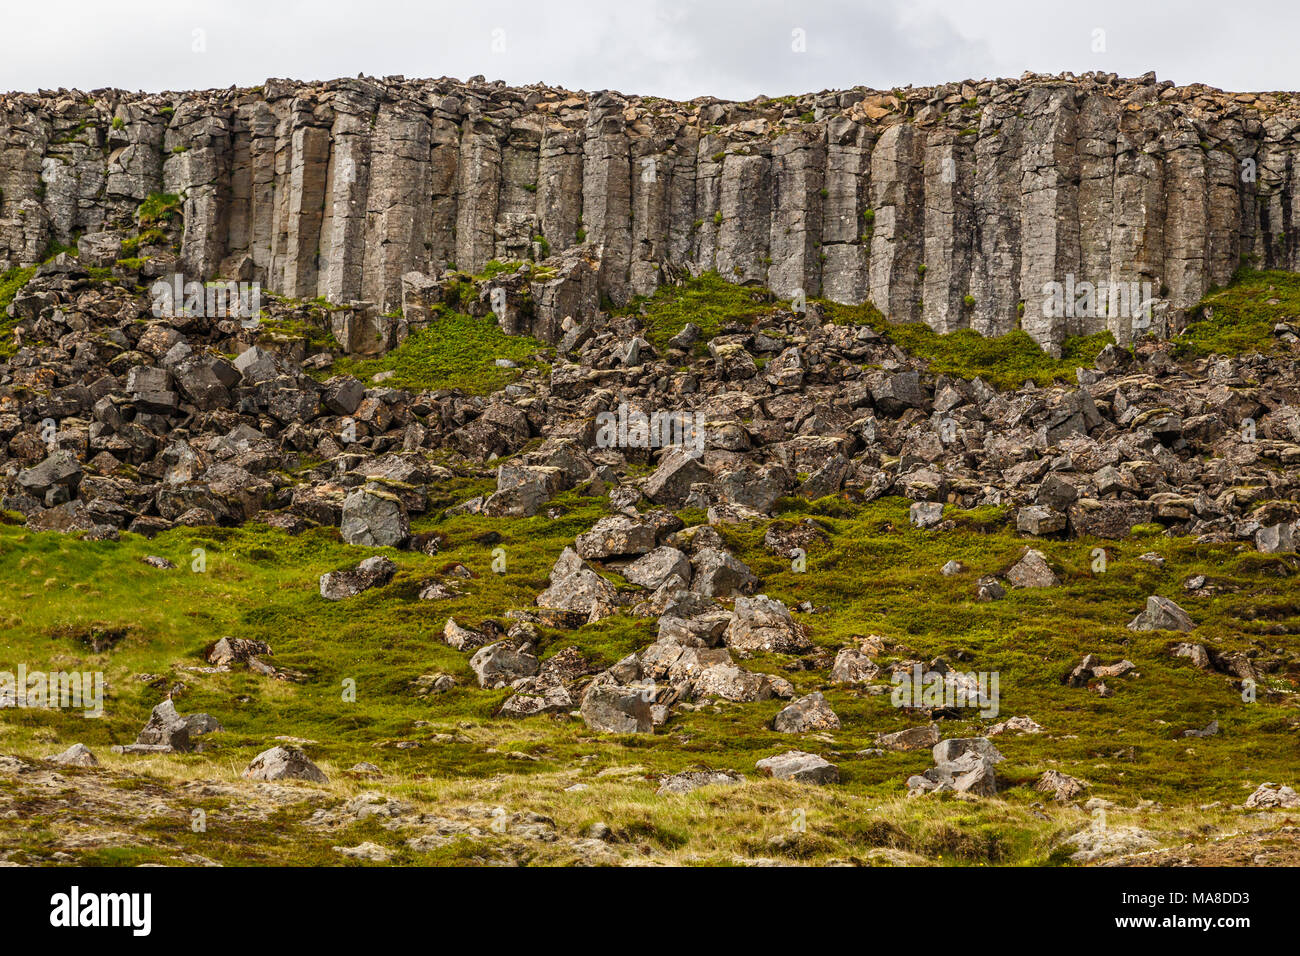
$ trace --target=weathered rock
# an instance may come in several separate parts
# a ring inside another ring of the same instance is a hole
[[[328,778],[300,749],[290,746],[276,746],[261,753],[255,757],[244,771],[243,776],[248,779],[264,781],[273,781],[289,779],[305,780],[313,783],[328,784]]]
[[[656,795],[683,794],[708,786],[724,787],[744,784],[744,778],[740,774],[726,771],[685,771],[662,778]]]
[[[993,766],[1005,759],[986,737],[958,738],[941,741],[933,747],[933,756],[936,766],[908,779],[907,786],[910,794],[952,790],[980,796],[996,796],[996,777]]]
[[[185,720],[178,714],[172,701],[168,698],[154,707],[148,720],[137,737],[136,744],[151,747],[165,748],[172,751],[188,751],[192,749],[189,729]]]
[[[834,730],[840,728],[840,721],[820,692],[814,692],[791,703],[777,714],[773,722],[773,729],[782,733],[799,733]]]
[[[830,682],[840,684],[863,684],[872,682],[880,673],[880,668],[871,657],[858,648],[846,647],[838,651],[829,674]]]
[[[622,569],[622,574],[629,582],[646,588],[655,589],[674,577],[679,580],[679,587],[687,586],[692,576],[692,568],[689,558],[682,552],[670,546],[663,546],[651,551]]]
[[[727,552],[712,548],[705,548],[696,552],[692,561],[694,572],[691,588],[698,593],[710,597],[727,597],[752,593],[758,582],[757,578],[744,563]]]
[[[509,642],[502,641],[482,646],[468,661],[477,676],[481,688],[493,689],[508,685],[520,678],[532,676],[538,672],[540,666],[537,657]]]
[[[580,712],[587,726],[593,730],[609,733],[653,733],[653,721],[651,713],[651,702],[644,688],[624,686],[598,677],[588,687],[583,696]]]
[[[1195,629],[1196,625],[1186,611],[1169,599],[1154,594],[1147,599],[1146,608],[1127,625],[1130,630],[1171,630],[1187,632]]]
[[[1081,794],[1088,786],[1085,782],[1055,770],[1049,770],[1044,772],[1036,783],[1034,788],[1037,792],[1051,794],[1054,799],[1061,802],[1068,802]]]
[[[783,753],[757,761],[756,767],[760,772],[777,779],[790,780],[800,783],[819,785],[839,783],[839,772],[837,767],[821,757],[810,753],[794,750]]]
[[[928,747],[932,747],[938,743],[940,738],[940,733],[938,725],[933,723],[920,727],[909,728],[901,731],[884,734],[878,734],[875,741],[876,746],[885,750],[906,751]]]
[[[84,744],[76,743],[61,753],[44,758],[48,761],[62,766],[81,767],[93,767],[98,766],[98,761],[95,755]]]
[[[736,597],[733,615],[724,637],[728,647],[743,655],[761,652],[795,654],[811,649],[812,644],[800,626],[795,623],[789,609],[780,601],[759,593],[752,597]]]
[[[590,560],[614,557],[643,555],[655,549],[656,535],[654,525],[626,515],[615,515],[602,519],[588,532],[578,535],[574,548],[580,557]]]
[[[387,584],[397,572],[397,565],[390,559],[382,555],[376,555],[360,562],[355,568],[327,573],[321,576],[319,584],[321,596],[328,600],[335,601],[353,597],[367,590]]]
[[[376,484],[372,483],[351,492],[344,501],[340,534],[348,544],[372,547],[396,547],[404,543],[410,536],[410,526],[407,510],[399,497]]]
[[[1060,580],[1051,569],[1043,553],[1035,549],[1026,549],[1024,555],[1006,574],[1006,578],[1013,587],[1022,588],[1044,588],[1060,586]]]

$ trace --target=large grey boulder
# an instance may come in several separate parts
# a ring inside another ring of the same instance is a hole
[[[538,607],[589,613],[598,605],[615,603],[617,599],[616,588],[585,563],[573,548],[566,548],[554,565],[550,574],[550,586],[536,598]]]
[[[810,649],[812,645],[801,627],[795,623],[789,609],[780,601],[761,594],[751,597],[736,597],[733,616],[725,634],[727,647],[743,655],[759,652],[797,654]]]
[[[993,796],[997,794],[994,765],[1005,758],[986,737],[946,739],[935,745],[932,751],[936,766],[908,779],[907,788],[912,794],[949,791],[968,793],[978,796]]]
[[[813,692],[789,704],[776,715],[773,722],[773,729],[781,733],[799,733],[835,730],[840,727],[840,721],[820,692]]]
[[[758,584],[758,579],[746,565],[728,552],[713,548],[705,548],[698,551],[693,558],[694,574],[691,589],[708,597],[726,597],[751,593]]]
[[[83,473],[82,465],[74,453],[66,449],[61,449],[54,452],[38,464],[19,473],[17,479],[18,485],[29,493],[42,496],[53,487],[60,486],[71,491],[76,489]]]
[[[607,733],[650,733],[654,730],[651,710],[651,695],[646,688],[622,685],[608,678],[597,677],[588,687],[583,696],[580,713],[589,729]]]
[[[376,555],[362,561],[356,568],[326,573],[320,577],[319,583],[320,593],[324,599],[335,601],[355,596],[367,590],[387,584],[397,571],[397,565],[390,559],[383,555]]]
[[[163,748],[173,751],[188,751],[192,749],[188,724],[179,714],[171,700],[167,699],[161,702],[153,708],[149,719],[138,735],[136,744],[148,747]]]
[[[940,741],[940,731],[937,724],[932,723],[919,727],[915,727],[891,733],[878,734],[875,740],[876,746],[884,750],[897,751],[908,751],[925,747],[932,747]]]
[[[732,614],[713,600],[693,592],[679,590],[674,593],[664,606],[658,620],[658,641],[691,646],[714,647],[721,643],[732,618]]]
[[[692,484],[699,482],[708,482],[712,480],[712,474],[700,461],[696,453],[679,448],[672,448],[664,454],[655,472],[647,479],[643,489],[645,496],[657,504],[672,507],[680,507],[690,493]]]
[[[262,781],[274,781],[288,779],[295,779],[324,784],[328,783],[328,777],[296,747],[286,746],[276,746],[257,755],[250,763],[243,773],[244,778]]]
[[[44,758],[49,762],[62,766],[83,767],[93,767],[98,766],[98,761],[93,752],[83,744],[77,743],[61,753]]]
[[[872,658],[859,648],[846,647],[840,649],[833,663],[829,676],[831,683],[842,684],[864,684],[872,681],[880,674],[880,668]]]
[[[1015,588],[1047,588],[1059,586],[1060,580],[1050,567],[1043,552],[1034,549],[1026,549],[1024,555],[1006,574],[1007,581]]]
[[[348,544],[371,547],[398,547],[410,537],[410,528],[407,510],[398,496],[372,482],[351,492],[344,501],[342,515],[341,536]]]
[[[746,670],[731,662],[719,662],[706,667],[694,677],[692,692],[694,699],[719,698],[735,702],[752,702],[776,697],[787,698],[793,695],[793,686],[783,678]]]
[[[632,556],[643,555],[655,548],[656,534],[654,526],[637,518],[620,514],[600,519],[589,532],[578,535],[575,544],[575,549],[580,557],[588,560],[622,556]]]
[[[663,546],[652,550],[622,569],[623,578],[634,584],[651,589],[655,589],[674,576],[680,578],[683,586],[688,583],[692,575],[692,568],[689,558],[678,549],[668,546]]]
[[[708,786],[726,787],[744,784],[744,778],[740,774],[726,771],[685,771],[663,778],[657,791],[657,795],[684,794]]]
[[[785,753],[757,761],[756,768],[761,772],[772,777],[806,784],[825,785],[839,782],[839,772],[837,767],[818,755],[796,750],[792,750]]]
[[[1295,551],[1294,536],[1292,526],[1286,522],[1259,528],[1255,535],[1256,549],[1262,553],[1291,553]]]
[[[1196,626],[1188,613],[1174,602],[1161,596],[1153,595],[1148,598],[1145,609],[1128,624],[1128,629],[1138,631],[1161,630],[1172,630],[1186,632],[1193,630]]]
[[[539,662],[536,656],[508,641],[500,641],[482,647],[469,659],[470,666],[477,676],[480,687],[487,689],[494,689],[506,686],[519,679],[537,674],[539,669]]]

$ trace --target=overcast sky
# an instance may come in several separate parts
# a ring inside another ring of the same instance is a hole
[[[0,90],[119,87],[154,91],[256,85],[270,76],[315,80],[354,75],[484,76],[515,84],[541,81],[574,89],[607,89],[685,99],[704,94],[737,99],[864,85],[879,88],[1038,72],[1103,70],[1133,77],[1153,68],[1161,79],[1206,83],[1236,92],[1300,88],[1294,65],[1300,34],[1300,4],[1293,0],[1089,0],[801,0],[527,0],[198,0],[191,2],[157,0],[25,2],[3,0]]]

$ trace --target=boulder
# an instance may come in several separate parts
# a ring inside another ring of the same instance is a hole
[[[759,652],[797,654],[811,649],[812,645],[800,625],[796,624],[788,608],[779,600],[761,594],[751,597],[736,597],[733,616],[725,634],[725,643],[733,650],[744,655]]]
[[[257,755],[243,772],[243,776],[248,779],[263,781],[273,781],[289,779],[303,780],[323,784],[328,784],[328,778],[300,749],[290,746],[276,746]]]
[[[781,733],[802,733],[816,731],[826,731],[839,729],[840,721],[820,692],[813,692],[793,702],[781,710],[773,720],[773,729]]]
[[[646,497],[657,504],[670,507],[681,507],[690,493],[692,485],[698,482],[708,482],[712,480],[712,474],[701,462],[697,453],[680,448],[674,447],[664,454],[657,468],[646,481],[642,491]]]
[[[1166,630],[1185,632],[1194,630],[1196,625],[1184,609],[1171,600],[1157,595],[1148,596],[1146,608],[1128,624],[1128,628],[1135,631]]]
[[[705,548],[696,552],[692,562],[694,570],[692,590],[709,597],[728,597],[751,593],[758,584],[758,579],[745,564],[728,552],[713,548]]]
[[[93,767],[98,766],[98,761],[95,755],[84,744],[76,743],[61,753],[44,758],[48,761],[61,766],[78,767]]]
[[[789,780],[805,784],[823,785],[839,783],[839,772],[837,767],[821,757],[810,753],[794,750],[757,761],[756,767],[760,772],[777,779]]]
[[[946,739],[935,745],[932,752],[936,766],[908,779],[907,788],[911,794],[948,791],[970,793],[977,796],[996,796],[996,778],[993,765],[1005,759],[986,737]]]
[[[689,558],[678,549],[668,546],[661,546],[647,553],[622,569],[622,576],[630,582],[639,586],[655,590],[673,577],[680,579],[680,587],[686,587],[692,576],[692,568]]]
[[[327,573],[321,576],[319,583],[321,597],[328,600],[335,601],[353,597],[367,590],[387,584],[397,571],[397,565],[390,559],[383,555],[376,555],[362,561],[355,568]]]
[[[643,555],[655,549],[656,535],[654,526],[631,516],[619,514],[601,519],[591,530],[578,536],[575,542],[575,549],[580,557],[588,560],[614,557]]]
[[[1051,569],[1043,553],[1035,549],[1026,549],[1024,555],[1006,574],[1007,581],[1015,588],[1046,588],[1060,586],[1060,580]]]
[[[508,641],[502,641],[483,646],[471,657],[469,664],[477,676],[481,688],[494,689],[506,686],[519,679],[537,674],[539,669],[539,662],[536,656]]]
[[[890,733],[878,734],[875,740],[876,746],[884,750],[897,751],[908,751],[936,745],[940,739],[940,731],[937,724],[932,723],[924,726],[909,728],[904,730]]]
[[[400,498],[376,483],[368,483],[349,494],[344,500],[340,535],[348,544],[371,547],[398,547],[411,536],[408,513]]]
[[[880,674],[880,668],[872,658],[860,649],[846,646],[838,651],[829,675],[830,683],[841,684],[866,684],[874,680]]]
[[[189,729],[185,719],[180,716],[171,700],[167,699],[161,702],[153,708],[149,719],[138,735],[135,744],[155,748],[164,748],[169,751],[188,751],[192,749]]]
[[[583,696],[580,712],[585,723],[590,729],[607,733],[650,733],[654,730],[651,709],[651,697],[646,688],[624,686],[609,679],[597,677],[588,687]]]
[[[617,590],[593,569],[585,564],[573,548],[566,548],[554,565],[550,574],[550,586],[536,598],[536,602],[539,607],[588,613],[598,606],[615,604],[617,600]]]

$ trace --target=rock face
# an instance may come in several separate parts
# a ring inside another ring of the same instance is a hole
[[[1244,254],[1270,269],[1298,267],[1287,205],[1293,186],[1295,109],[1286,94],[1238,94],[1098,73],[1079,77],[1026,76],[881,93],[863,89],[804,95],[794,103],[668,102],[606,92],[588,94],[537,86],[513,88],[478,81],[351,78],[313,84],[273,78],[257,89],[157,94],[98,91],[94,94],[16,93],[0,96],[0,268],[35,261],[45,246],[77,236],[101,258],[118,254],[113,234],[151,192],[183,195],[185,271],[207,277],[239,274],[287,296],[372,303],[376,315],[405,303],[417,318],[429,299],[425,278],[455,264],[478,273],[489,259],[523,259],[544,241],[558,268],[526,285],[538,307],[526,317],[505,306],[504,327],[558,342],[564,319],[606,296],[620,305],[679,271],[713,269],[735,281],[763,282],[785,297],[801,288],[847,302],[872,301],[897,322],[923,318],[941,332],[968,326],[993,335],[1015,328],[1022,300],[1024,330],[1051,349],[1066,336],[1110,327],[1123,345],[1132,334],[1132,315],[1098,316],[1092,302],[1151,286],[1155,326],[1173,326],[1210,285],[1226,282]],[[1045,316],[1045,283],[1066,284],[1070,308]],[[364,313],[340,313],[358,341],[377,334]],[[1256,177],[1239,175],[1246,157],[1259,167]]]

